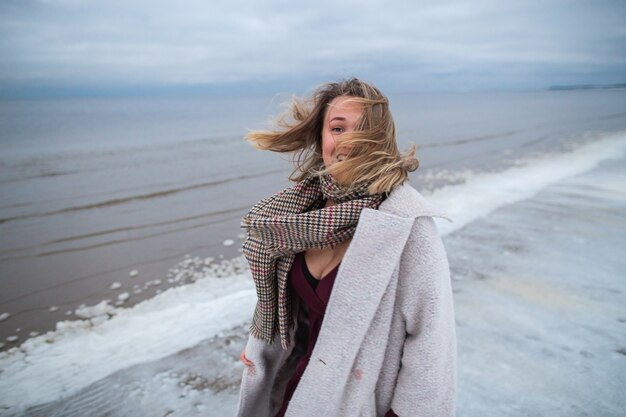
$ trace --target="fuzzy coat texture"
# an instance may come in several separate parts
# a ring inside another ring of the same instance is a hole
[[[429,204],[417,190],[406,182],[394,189],[376,210],[368,208],[362,210],[353,238],[339,267],[320,332],[309,363],[288,406],[286,417],[382,417],[392,408],[399,417],[454,417],[456,410],[457,352],[454,307],[447,256],[433,217],[449,218]],[[245,349],[245,356],[255,364],[244,370],[237,413],[237,417],[273,417],[281,404],[286,383],[293,373],[297,360],[298,349],[282,350],[278,335],[272,345],[250,336]],[[297,328],[303,326],[302,310],[296,306],[294,322],[298,323],[289,336],[295,339]]]

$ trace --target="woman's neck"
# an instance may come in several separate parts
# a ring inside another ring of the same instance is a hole
[[[338,204],[335,202],[331,199],[327,199],[325,203],[324,208],[332,206]]]

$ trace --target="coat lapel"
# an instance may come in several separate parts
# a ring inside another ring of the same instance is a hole
[[[340,265],[326,310],[321,329],[309,362],[291,402],[290,409],[300,412],[306,409],[307,415],[334,415],[335,399],[342,393],[353,363],[358,353],[365,336],[395,269],[413,224],[413,218],[405,218],[367,208],[362,210],[360,218],[352,240]],[[320,392],[320,396],[327,400],[311,402],[310,392]]]
[[[450,220],[446,214],[429,203],[409,183],[404,183],[392,192],[377,210],[367,208],[362,210],[353,238],[339,267],[317,343],[323,348],[334,349],[340,341],[342,349],[342,360],[350,364],[355,357],[368,329],[397,266],[416,217],[425,216],[435,216]]]
[[[353,240],[346,253],[338,271],[327,309],[323,325],[327,327],[321,330],[318,341],[321,346],[337,346],[337,335],[345,339],[341,341],[343,361],[349,364],[356,354],[392,276],[411,230],[414,219],[401,217],[371,209],[363,209]]]
[[[353,365],[391,279],[400,262],[400,258],[410,234],[416,217],[427,216],[447,217],[426,202],[414,188],[405,183],[394,190],[377,210],[363,209],[352,240],[339,267],[322,326],[310,360],[290,404],[288,415],[336,415],[336,402],[343,391]],[[324,401],[314,400],[325,397]],[[312,397],[311,392],[317,393]]]
[[[339,267],[322,326],[311,359],[299,385],[311,384],[312,389],[323,390],[330,396],[341,393],[366,334],[397,266],[416,217],[423,216],[435,216],[450,219],[435,207],[430,205],[413,187],[406,183],[393,191],[377,210],[367,208],[362,210],[353,238]],[[332,408],[331,396],[328,401],[307,405],[309,412],[313,407],[317,415],[325,415],[327,406]],[[293,400],[306,400],[307,396],[301,397],[297,391]],[[324,387],[319,387],[319,381],[324,381]]]

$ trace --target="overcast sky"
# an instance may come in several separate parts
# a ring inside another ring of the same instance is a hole
[[[302,90],[319,82],[354,75],[370,80],[390,91],[510,89],[533,89],[556,85],[615,83],[626,82],[626,1],[533,0],[413,1],[315,1],[311,2],[234,0],[229,1],[99,0],[0,0],[0,95],[37,91],[113,92],[178,89],[217,91],[250,91]]]

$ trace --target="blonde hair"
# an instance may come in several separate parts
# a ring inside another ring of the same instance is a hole
[[[293,97],[289,109],[277,119],[278,131],[251,131],[246,136],[246,140],[257,149],[283,153],[296,153],[294,162],[295,166],[288,180],[299,182],[309,175],[319,175],[327,172],[334,177],[338,183],[350,189],[367,182],[369,194],[388,192],[408,179],[408,173],[416,170],[420,166],[416,156],[416,147],[413,143],[410,150],[405,153],[400,153],[396,142],[395,125],[389,108],[388,99],[373,85],[356,78],[352,78],[323,84],[316,88],[310,98],[302,99]],[[354,131],[342,134],[336,144],[337,151],[346,148],[351,149],[345,159],[334,163],[329,167],[325,167],[322,156],[322,132],[324,117],[332,100],[342,96],[347,96],[349,100],[360,103],[363,107],[363,112]]]

